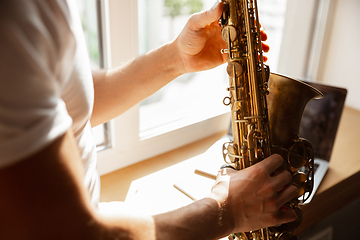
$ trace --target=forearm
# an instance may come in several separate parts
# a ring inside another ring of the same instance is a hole
[[[218,204],[218,202],[211,198],[204,198],[192,204],[180,209],[178,209],[172,212],[154,216],[157,235],[157,240],[168,239],[182,239],[193,240],[204,239],[208,240],[215,239],[219,239],[225,236],[231,232],[231,224],[226,220],[228,219],[227,214]]]
[[[126,239],[134,239],[165,240],[169,239],[174,240],[190,240],[207,239],[205,240],[219,239],[227,235],[230,231],[230,227],[228,223],[224,222],[226,218],[221,211],[217,202],[210,198],[205,198],[182,208],[169,212],[149,217],[140,216],[136,217],[132,216],[128,217],[124,215],[111,219],[105,218],[103,219],[104,223],[107,227],[107,237],[117,237],[122,236]],[[124,235],[125,232],[131,235]]]
[[[94,109],[91,122],[93,126],[106,122],[118,116],[126,111],[130,108],[155,92],[175,78],[182,74],[182,61],[175,49],[174,43],[170,43],[150,52],[114,69],[106,70],[93,74],[94,80],[95,96]]]

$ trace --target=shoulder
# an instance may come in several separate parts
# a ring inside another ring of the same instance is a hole
[[[0,5],[0,108],[0,151],[4,154],[0,155],[0,166],[24,157],[41,148],[66,132],[71,126],[72,122],[61,96],[62,81],[71,73],[73,66],[72,60],[76,49],[75,41],[69,20],[70,12],[66,1],[60,0],[1,0]]]
[[[25,67],[29,67],[33,69],[37,65],[43,68],[47,68],[55,74],[59,72],[57,63],[65,58],[69,58],[75,52],[75,43],[73,34],[70,28],[69,21],[70,12],[65,1],[57,0],[46,1],[28,0],[6,0],[1,2],[0,13],[0,47],[3,53],[0,61],[18,65],[21,64]]]

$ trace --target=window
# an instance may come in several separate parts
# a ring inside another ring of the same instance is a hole
[[[101,41],[98,41],[102,31],[98,31],[102,29],[98,27],[97,0],[77,0],[77,3],[83,29],[88,51],[91,68],[92,70],[96,70],[101,68],[105,65],[103,63]],[[94,134],[98,151],[103,150],[110,146],[109,124],[107,123],[97,126],[92,129]]]
[[[320,57],[323,50],[323,41],[329,24],[331,23],[330,18],[331,13],[329,11],[334,2],[330,0],[321,0],[317,1],[307,0],[302,1],[298,0],[294,1],[288,1],[285,16],[284,33],[282,39],[282,43],[279,55],[278,71],[283,74],[296,78],[301,79],[313,80],[317,79],[318,71],[318,67],[320,64]]]
[[[228,127],[229,121],[228,109],[222,105],[222,99],[225,95],[225,82],[227,79],[224,70],[222,76],[224,89],[220,89],[224,92],[219,100],[218,107],[223,109],[214,113],[208,111],[204,111],[204,106],[208,106],[206,100],[193,99],[203,106],[195,110],[202,114],[194,114],[194,110],[187,111],[181,110],[184,114],[174,120],[164,121],[159,125],[159,120],[153,120],[156,124],[149,127],[145,126],[146,131],[140,131],[141,126],[140,121],[141,117],[146,111],[139,106],[135,106],[121,116],[110,122],[111,130],[112,148],[99,153],[99,169],[100,173],[105,173],[110,171],[142,160],[159,154],[184,145],[191,142],[224,130]],[[139,12],[147,10],[142,7],[149,6],[155,8],[161,3],[164,11],[164,1],[152,1],[148,3],[137,1],[101,1],[102,13],[106,13],[102,16],[102,25],[106,31],[104,42],[108,42],[108,49],[104,51],[104,55],[109,67],[116,66],[133,58],[139,54],[139,50],[146,51],[140,43],[139,29],[143,27],[140,23],[141,19]],[[181,17],[182,25],[177,30],[181,30],[189,15]],[[151,13],[156,16],[160,16],[164,13],[159,11]],[[193,88],[193,92],[200,92],[197,86]],[[162,112],[170,110],[168,107],[162,107]],[[218,79],[213,79],[207,76],[208,81],[214,81]],[[181,99],[177,99],[177,104],[181,103]],[[150,122],[148,117],[145,122]],[[213,0],[209,1],[213,6]],[[212,73],[203,72],[208,75]],[[126,24],[123,23],[125,18]],[[140,104],[144,106],[147,104]]]
[[[185,74],[179,77],[141,103],[139,110],[139,133],[140,139],[145,139],[171,131],[199,121],[203,121],[211,116],[220,115],[229,111],[228,107],[223,105],[222,100],[227,94],[226,89],[228,82],[228,78],[225,71],[224,65],[214,69],[203,72]],[[138,0],[139,54],[143,54],[176,38],[183,28],[191,14],[207,9],[211,8],[214,3],[214,0]]]
[[[269,65],[271,72],[278,72],[278,64],[283,34],[284,28],[286,8],[288,0],[258,0],[258,7],[259,17],[263,28],[267,34],[268,38],[266,42],[270,47],[270,51],[264,54],[268,57],[267,65]]]
[[[185,75],[176,80],[140,104],[134,107],[108,124],[110,130],[111,147],[99,153],[99,172],[103,174],[143,160],[227,129],[229,122],[229,110],[222,106],[222,98],[228,95],[225,91],[227,83],[227,77],[223,66],[216,69],[200,73]],[[190,1],[144,0],[97,0],[100,14],[99,20],[102,31],[101,40],[103,44],[104,67],[114,67],[164,43],[175,37],[182,28],[191,13],[191,6],[181,4],[194,3],[195,9],[202,8],[209,8],[214,4],[214,0]],[[280,72],[290,76],[304,78],[308,68],[307,64],[311,56],[311,46],[314,41],[310,37],[314,31],[319,5],[317,1],[307,0],[258,0],[260,20],[269,37],[268,43],[271,48],[270,53],[266,54],[269,58],[268,64],[273,72]],[[172,100],[167,99],[168,92],[172,96],[173,89],[184,91]],[[170,4],[170,2],[179,4],[180,10]],[[187,104],[180,96],[186,96]],[[206,95],[216,96],[210,98]]]

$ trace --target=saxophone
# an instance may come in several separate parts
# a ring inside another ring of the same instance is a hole
[[[227,49],[221,50],[228,55],[227,72],[229,76],[229,96],[224,98],[223,103],[230,106],[231,110],[233,140],[223,144],[223,154],[225,162],[237,170],[246,168],[260,161],[274,153],[280,154],[284,160],[282,168],[292,173],[292,184],[298,187],[298,197],[285,204],[294,210],[297,215],[297,220],[289,223],[249,232],[234,233],[227,237],[231,240],[294,240],[299,239],[292,234],[294,229],[299,226],[302,220],[302,212],[299,205],[306,201],[310,195],[313,187],[314,171],[314,162],[313,149],[311,143],[305,139],[299,137],[300,123],[305,106],[312,98],[322,98],[322,93],[305,83],[277,74],[270,73],[269,67],[264,65],[257,4],[257,0],[223,0],[223,13],[219,21],[221,26],[221,34],[227,45]]]

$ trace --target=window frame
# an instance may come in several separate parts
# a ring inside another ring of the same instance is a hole
[[[98,168],[100,175],[105,174],[141,161],[180,147],[190,143],[226,130],[229,124],[230,115],[227,113],[200,119],[196,117],[190,119],[191,124],[166,133],[142,140],[139,136],[139,105],[135,105],[125,113],[109,122],[111,145],[112,146],[98,153]],[[104,64],[105,69],[115,67],[138,56],[138,40],[137,0],[98,0],[101,14],[101,22]],[[122,33],[127,33],[125,38]],[[123,22],[126,18],[126,23]]]
[[[172,131],[142,140],[139,136],[139,105],[136,105],[120,116],[108,122],[110,131],[111,147],[98,153],[98,167],[100,175],[102,175],[169,151],[217,133],[226,131],[229,125],[230,113],[215,114],[209,113],[210,116],[205,116],[200,119],[196,116],[185,126]],[[278,69],[280,73],[297,78],[305,78],[309,72],[309,59],[312,58],[313,64],[318,65],[320,60],[317,56],[321,53],[321,49],[314,50],[311,46],[320,43],[312,38],[317,23],[319,8],[317,1],[310,0],[288,1],[284,29],[296,29],[296,33],[289,31],[283,37]],[[102,48],[105,68],[112,68],[132,59],[138,55],[138,37],[137,0],[97,0],[100,8],[101,34]],[[326,16],[321,25],[324,29],[328,21],[328,17]],[[331,0],[319,0],[330,4]],[[295,18],[291,21],[287,21],[288,17]],[[309,16],[304,23],[304,16]],[[322,32],[321,37],[325,36]]]
[[[282,74],[298,79],[302,79],[312,81],[318,80],[319,74],[319,69],[321,65],[321,58],[324,54],[326,47],[323,43],[324,43],[329,33],[332,22],[333,12],[336,1],[332,0],[320,0],[316,1],[310,0],[300,0],[294,1],[287,0],[287,10],[285,18],[284,35],[282,41],[282,48],[279,57],[278,71]],[[294,21],[285,21],[290,18],[294,18]],[[308,16],[307,18],[303,16]]]

